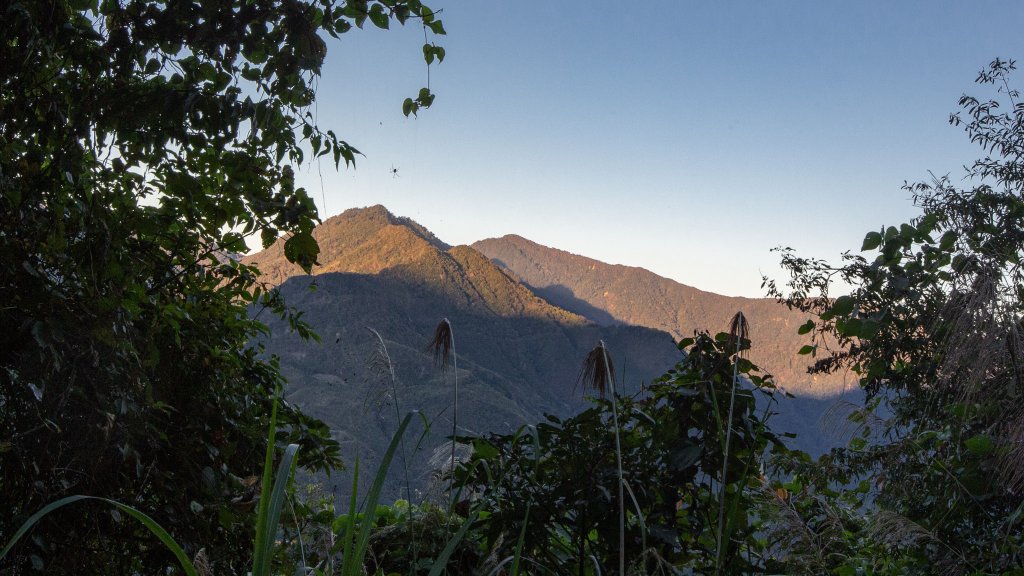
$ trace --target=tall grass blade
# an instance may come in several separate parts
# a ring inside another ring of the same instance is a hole
[[[275,390],[273,398],[262,477],[253,554],[253,576],[261,576],[269,573],[270,562],[269,555],[270,546],[266,543],[269,538],[272,543],[274,534],[268,535],[266,528],[269,522],[270,502],[268,496],[271,492],[273,461],[276,442],[276,425],[279,391]]]
[[[167,531],[146,514],[132,507],[113,500],[99,497],[80,495],[74,495],[52,502],[31,516],[18,530],[0,553],[0,561],[2,561],[21,538],[44,516],[55,510],[67,505],[84,500],[97,500],[111,505],[141,522],[147,528],[173,553],[187,576],[198,576],[198,573],[188,556]]]
[[[427,576],[438,576],[444,571],[447,566],[448,560],[458,545],[464,537],[472,523],[476,521],[478,514],[474,513],[463,522],[459,529],[448,542],[445,547],[435,560]]]
[[[378,503],[388,469],[401,441],[405,431],[411,420],[413,413],[409,413],[403,419],[391,441],[385,454],[379,466],[366,501],[364,513],[360,522],[359,531],[355,538],[354,545],[344,559],[343,570],[343,576],[354,576],[362,574],[362,565],[375,519]],[[355,520],[354,498],[350,505],[349,527],[353,526]],[[349,544],[347,540],[345,549],[349,549]]]
[[[265,533],[262,539],[264,548],[262,552],[261,558],[265,559],[265,564],[259,567],[259,572],[254,564],[253,576],[270,576],[270,561],[272,557],[273,546],[279,523],[281,510],[286,497],[285,490],[294,470],[296,454],[299,448],[297,444],[290,444],[286,448],[278,467],[272,493],[270,495],[267,515],[263,518],[264,524],[257,524],[257,530]]]
[[[524,516],[520,533],[517,541],[512,564],[511,571],[511,576],[518,576],[519,574],[521,556],[524,545],[529,516],[532,503],[528,503]]]
[[[634,510],[637,515],[639,526],[641,530],[641,550],[647,550],[647,532],[646,521],[639,503],[632,488],[628,482],[624,482],[625,489],[626,489],[634,506]]]

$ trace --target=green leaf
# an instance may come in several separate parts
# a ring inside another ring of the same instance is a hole
[[[402,111],[404,116],[408,117],[410,114],[414,114],[416,110],[416,106],[414,102],[411,98],[406,98],[403,103]]]
[[[815,347],[811,345],[803,345],[798,352],[798,354],[803,355],[807,355],[812,353],[815,349]]]
[[[855,318],[845,318],[837,321],[836,324],[836,329],[839,334],[843,336],[852,338],[855,337],[859,337],[862,325],[861,319]]]
[[[511,570],[511,576],[519,576],[520,570],[520,563],[523,546],[524,545],[532,502],[528,502],[525,511],[519,536],[515,548]]]
[[[954,246],[957,239],[957,234],[954,230],[949,230],[942,235],[940,239],[939,245],[940,249],[945,250],[949,250]]]
[[[270,552],[275,535],[266,530],[270,520],[270,499],[265,496],[271,493],[271,473],[275,444],[278,401],[278,395],[275,391],[272,401],[270,422],[268,428],[268,436],[261,482],[261,495],[257,515],[256,533],[253,552],[253,576],[264,576],[270,571]]]
[[[474,454],[481,459],[489,459],[497,457],[499,453],[498,449],[492,444],[483,439],[476,438],[472,442]]]
[[[850,296],[841,296],[835,300],[829,310],[833,316],[842,316],[850,314],[853,310],[855,303],[854,299]]]
[[[441,35],[446,35],[446,32],[440,20],[436,20],[427,24],[427,25],[431,30],[434,34]]]
[[[933,212],[929,212],[922,217],[918,223],[917,229],[920,234],[927,235],[934,229],[938,222],[938,215]]]
[[[285,242],[284,249],[285,255],[288,260],[301,266],[306,273],[310,273],[313,265],[316,265],[316,259],[319,253],[319,247],[314,237],[309,232],[300,232],[293,235]]]
[[[869,232],[865,237],[860,251],[865,251],[877,249],[881,245],[882,239],[882,235],[878,232]]]
[[[698,445],[686,445],[675,448],[668,456],[668,462],[676,471],[685,471],[698,462],[703,452],[702,446]]]
[[[990,453],[993,448],[993,440],[987,435],[981,433],[966,440],[965,445],[970,452],[976,455],[984,455]]]
[[[369,12],[369,17],[373,24],[379,28],[384,29],[389,29],[389,16],[384,12],[383,7],[379,4],[373,4]]]
[[[808,320],[805,324],[801,325],[798,330],[798,334],[803,335],[808,333],[812,331],[815,326],[815,322],[812,320]]]
[[[264,249],[268,248],[276,241],[278,237],[278,233],[276,229],[272,228],[265,228],[261,230],[261,239],[262,245]]]

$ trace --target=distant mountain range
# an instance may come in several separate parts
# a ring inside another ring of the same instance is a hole
[[[323,340],[319,343],[301,341],[279,319],[266,319],[273,331],[267,350],[280,357],[282,370],[289,382],[286,397],[331,426],[349,464],[359,457],[362,480],[368,482],[397,424],[396,400],[400,411],[420,410],[430,433],[420,424],[406,436],[413,484],[420,490],[430,490],[429,456],[452,432],[453,373],[437,369],[425,348],[438,321],[447,317],[454,328],[458,368],[460,433],[509,432],[524,424],[542,421],[544,413],[568,416],[586,403],[575,382],[585,355],[601,339],[608,344],[626,393],[633,393],[681,359],[673,339],[703,328],[719,331],[739,308],[752,320],[755,345],[767,365],[776,353],[792,362],[796,330],[803,319],[769,300],[728,298],[687,287],[642,269],[614,266],[549,248],[512,236],[452,248],[411,219],[396,217],[381,206],[350,210],[327,220],[313,232],[322,250],[312,277],[285,260],[282,241],[243,260],[258,265],[265,280],[278,285],[288,304],[299,309]],[[824,448],[814,423],[826,404],[827,388],[806,378],[788,388],[812,393],[781,406],[780,427],[803,434],[802,447],[816,452]],[[380,345],[368,327],[382,336],[397,379],[393,387],[381,365],[370,362]],[[402,482],[401,464],[394,464],[385,497],[397,499]]]
[[[742,310],[751,326],[751,360],[775,377],[776,382],[792,393],[802,396],[831,397],[843,390],[845,374],[811,375],[807,373],[808,357],[798,355],[797,351],[808,341],[796,331],[810,317],[767,298],[728,297],[700,290],[657,275],[642,268],[610,264],[538,244],[516,235],[478,241],[472,246],[511,273],[534,292],[552,304],[602,325],[631,324],[666,331],[676,339],[692,336],[695,330],[724,331],[735,313]]]

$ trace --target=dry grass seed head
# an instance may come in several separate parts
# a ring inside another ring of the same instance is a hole
[[[213,571],[205,547],[204,548],[200,548],[193,558],[193,564],[199,576],[213,576]]]
[[[947,389],[956,386],[955,394],[959,401],[971,401],[984,386],[994,370],[1008,361],[1007,333],[1003,320],[998,273],[993,271],[979,271],[970,284],[962,290],[955,291],[940,313],[937,322],[951,321],[947,335],[941,345],[942,359],[937,376],[937,385]],[[939,326],[932,326],[930,332],[934,333]]]
[[[820,574],[828,572],[829,566],[834,564],[832,557],[838,553],[839,546],[833,544],[843,540],[844,528],[842,520],[826,500],[816,497],[819,513],[812,519],[806,519],[796,510],[788,494],[781,494],[763,481],[760,491],[770,510],[774,511],[773,521],[767,525],[767,537],[778,546],[777,552],[789,559],[788,564],[804,566],[804,573]]]
[[[609,387],[614,389],[615,373],[614,365],[603,340],[600,340],[596,346],[587,354],[577,378],[577,385],[582,384],[584,390],[591,389],[597,391],[600,396],[604,397]]]
[[[397,397],[397,380],[391,359],[382,337],[376,330],[370,327],[365,327],[374,337],[373,347],[365,362],[365,366],[371,385],[367,393],[367,403],[372,398],[379,413]]]
[[[998,481],[1010,494],[1020,495],[1024,490],[1024,411],[1017,409],[1015,414],[1008,418],[1002,427],[1001,439],[1003,446],[1003,451],[997,467]]]
[[[870,517],[869,534],[870,540],[889,546],[900,548],[912,547],[931,541],[936,543],[940,542],[933,533],[917,523],[900,514],[886,510],[879,510]]]
[[[749,341],[749,336],[750,332],[748,322],[742,311],[738,311],[733,317],[729,325],[730,347],[733,351],[742,346],[744,341]]]
[[[454,347],[454,338],[451,324],[447,318],[443,318],[439,323],[435,329],[431,342],[427,345],[426,350],[428,353],[432,353],[436,365],[443,369],[447,369],[450,363],[452,354]]]
[[[889,422],[878,416],[873,411],[847,400],[841,399],[834,402],[822,415],[818,421],[818,428],[828,436],[847,444],[857,435],[873,442],[880,441],[889,426]]]

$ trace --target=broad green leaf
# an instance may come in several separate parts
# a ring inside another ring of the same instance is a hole
[[[798,334],[803,335],[808,333],[812,331],[815,326],[815,322],[812,320],[808,320],[805,324],[801,325],[798,330]]]
[[[940,239],[939,245],[940,249],[945,250],[949,250],[954,246],[957,239],[957,234],[954,230],[949,230],[942,235]]]
[[[854,299],[850,296],[841,296],[835,300],[829,310],[834,316],[842,316],[850,314],[853,310],[855,303]]]
[[[293,235],[285,242],[284,249],[285,255],[288,260],[301,266],[306,273],[310,273],[313,265],[316,264],[316,259],[319,253],[319,247],[316,241],[310,233],[306,232],[300,232]]]
[[[978,434],[966,440],[965,445],[970,452],[977,455],[984,455],[990,453],[993,448],[993,441],[988,435],[982,434]]]
[[[865,251],[877,249],[881,244],[882,240],[882,235],[878,232],[869,232],[865,237],[861,249],[863,251]]]
[[[389,16],[384,11],[382,5],[378,4],[373,4],[370,9],[369,13],[369,17],[375,26],[382,29],[389,29]]]

